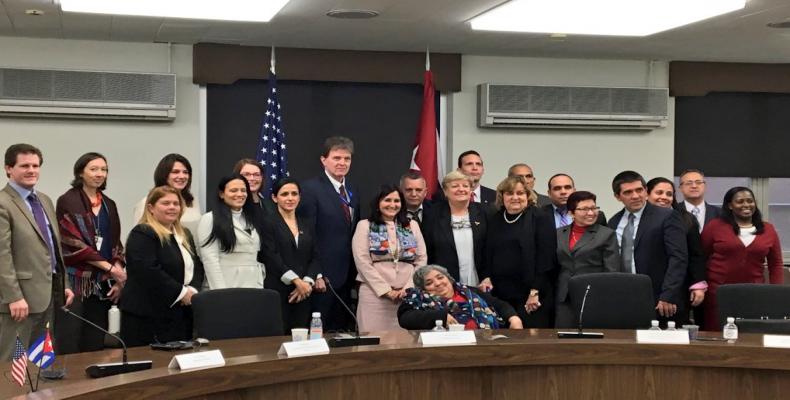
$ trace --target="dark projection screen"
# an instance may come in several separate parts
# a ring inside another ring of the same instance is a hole
[[[401,174],[408,170],[422,102],[422,86],[411,84],[371,84],[338,82],[278,81],[278,93],[288,149],[288,165],[291,176],[303,180],[324,172],[319,160],[324,139],[329,136],[338,135],[347,136],[355,142],[355,148],[349,180],[361,195],[363,219],[368,216],[368,203],[382,183],[396,183]],[[265,110],[267,94],[267,81],[243,80],[230,85],[209,85],[207,96],[207,208],[213,207],[216,196],[216,185],[220,177],[229,173],[237,160],[244,157],[255,158],[260,126]]]
[[[790,94],[746,93],[713,93],[702,97],[676,97],[675,144],[675,176],[688,168],[699,168],[709,176],[734,177],[790,177],[790,164],[786,153],[790,146]]]

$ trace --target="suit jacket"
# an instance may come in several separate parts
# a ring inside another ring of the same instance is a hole
[[[568,294],[568,283],[570,278],[576,275],[601,272],[623,272],[623,268],[620,255],[616,232],[608,227],[597,224],[593,224],[587,228],[582,236],[576,243],[572,251],[570,247],[570,236],[572,225],[565,226],[557,230],[557,257],[560,268],[557,284],[557,302],[564,302]]]
[[[446,268],[450,274],[458,282],[460,278],[459,262],[451,224],[451,217],[449,204],[445,202],[437,204],[433,207],[428,219],[421,225],[426,245],[429,264],[437,264]],[[485,268],[485,241],[487,229],[487,214],[481,205],[477,203],[470,203],[468,211],[472,229],[473,239],[473,249],[474,261],[478,277]]]
[[[283,274],[290,270],[301,278],[309,277],[314,280],[321,271],[318,248],[315,242],[315,234],[313,230],[313,224],[303,217],[297,217],[297,224],[299,231],[298,246],[290,229],[279,212],[270,215],[264,223],[262,239],[262,257],[267,270],[266,278],[264,283],[264,287],[284,292],[293,290],[293,285],[285,285],[281,280]]]
[[[319,255],[319,260],[324,276],[328,277],[335,288],[343,287],[354,276],[350,273],[353,269],[353,259],[351,249],[351,241],[357,223],[360,219],[360,200],[355,188],[346,181],[345,186],[350,198],[350,205],[353,209],[351,223],[347,222],[339,195],[323,171],[319,176],[310,179],[301,184],[302,196],[297,213],[312,223]]]
[[[549,197],[545,195],[538,193],[537,196],[538,196],[537,205],[538,207],[542,207],[551,206],[551,201]]]
[[[138,316],[166,320],[176,318],[175,307],[171,307],[180,294],[184,285],[184,260],[177,240],[173,234],[164,246],[150,225],[140,224],[133,228],[128,237],[126,250],[127,268],[127,281],[122,293],[120,309]],[[203,282],[204,274],[202,263],[194,252],[196,248],[190,232],[185,229],[186,237],[193,250],[192,260],[194,265],[193,276],[188,285],[199,290]]]
[[[23,299],[28,303],[29,313],[42,313],[49,307],[53,293],[53,277],[49,250],[45,240],[45,232],[41,232],[26,202],[12,186],[6,185],[0,192],[0,313],[9,313],[9,303]],[[56,215],[51,198],[40,192],[36,192],[49,222],[54,247],[57,259],[57,272],[56,279],[62,280],[57,287],[66,288],[65,274]],[[60,299],[59,305],[65,302],[64,293],[57,293]]]
[[[678,212],[672,209],[659,207],[646,203],[637,230],[634,243],[634,258],[637,273],[648,275],[653,283],[654,299],[678,305],[682,304],[683,296],[688,296],[683,285],[687,273],[688,261],[688,254],[686,238],[686,229]],[[626,210],[623,209],[612,217],[608,225],[612,230],[616,230]],[[630,266],[624,266],[625,271],[630,271]]]
[[[205,213],[199,223],[197,233],[198,253],[203,264],[207,288],[212,289],[235,288],[264,288],[264,277],[266,273],[264,265],[258,262],[258,256],[261,246],[261,236],[259,231],[254,228],[247,231],[247,227],[233,220],[233,230],[236,241],[233,250],[228,253],[221,251],[219,241],[215,239],[211,243],[207,243],[213,229],[213,212]]]
[[[496,210],[496,190],[480,185],[480,196],[481,198],[479,204],[489,208],[492,210]]]
[[[603,226],[607,226],[607,220],[604,211],[599,211],[596,223]],[[555,211],[552,203],[542,206],[543,211],[552,217],[552,220],[554,220],[554,213]],[[555,225],[556,228],[560,228],[558,227]]]
[[[712,205],[706,202],[705,203],[705,217],[704,224],[706,227],[708,223],[712,220],[719,217],[721,214],[721,208],[717,206]]]

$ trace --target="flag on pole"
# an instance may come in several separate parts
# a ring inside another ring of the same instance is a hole
[[[35,365],[42,369],[48,368],[55,360],[55,354],[49,330],[48,328],[45,333],[34,342],[30,347],[28,351],[30,361]]]
[[[429,53],[426,51],[426,69],[424,75],[423,102],[420,117],[420,121],[415,139],[410,170],[419,171],[426,181],[427,187],[426,199],[432,199],[434,194],[438,191],[439,185],[438,166],[438,134],[436,121],[435,100],[435,91],[432,74],[430,67]]]
[[[27,363],[28,359],[23,344],[17,335],[16,339],[14,352],[13,352],[11,373],[13,381],[20,386],[24,386],[27,375]]]
[[[264,172],[264,182],[266,189],[265,195],[270,197],[274,181],[289,175],[287,164],[287,152],[285,140],[285,133],[282,127],[280,104],[278,100],[275,67],[275,51],[272,47],[271,56],[271,65],[268,83],[267,106],[260,132],[259,142],[256,159]]]

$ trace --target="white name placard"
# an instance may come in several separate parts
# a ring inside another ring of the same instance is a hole
[[[652,330],[636,330],[637,336],[636,334],[637,343],[656,344],[690,344],[688,331],[684,330],[669,331],[665,330],[664,331]]]
[[[327,354],[330,352],[327,341],[323,339],[317,339],[293,342],[284,342],[280,347],[278,351],[278,355],[284,355],[288,357],[297,357],[314,355]]]
[[[767,335],[767,334],[763,336],[763,347],[782,348],[790,348],[790,335]]]
[[[443,346],[466,345],[476,344],[476,337],[474,331],[469,330],[467,331],[432,332],[424,332],[420,333],[419,342],[424,346]]]
[[[168,368],[174,369],[187,370],[202,368],[222,366],[225,365],[225,360],[220,350],[212,350],[206,351],[177,355],[173,357],[168,366]]]

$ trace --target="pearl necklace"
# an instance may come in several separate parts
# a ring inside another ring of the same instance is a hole
[[[503,217],[506,223],[511,224],[512,224],[519,220],[523,214],[523,211],[514,219],[512,221],[507,219],[507,211],[503,211]]]

